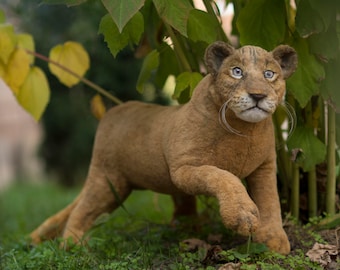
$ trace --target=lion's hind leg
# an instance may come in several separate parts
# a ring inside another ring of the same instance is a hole
[[[56,214],[47,219],[37,228],[30,234],[31,241],[33,244],[37,244],[45,240],[53,239],[59,236],[63,233],[65,226],[70,215],[70,214],[77,204],[80,199],[79,195],[74,201],[62,210],[60,211]]]
[[[92,168],[86,183],[82,191],[82,195],[79,201],[71,213],[65,226],[63,237],[66,240],[70,239],[75,243],[81,243],[83,240],[84,234],[90,229],[97,218],[102,214],[111,212],[121,205],[131,192],[131,188],[124,178],[117,175],[106,175],[100,168],[96,169]]]

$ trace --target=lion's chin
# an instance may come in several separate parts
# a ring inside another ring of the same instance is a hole
[[[250,109],[240,112],[236,113],[236,116],[242,120],[243,120],[247,122],[256,123],[261,121],[265,119],[271,115],[270,113],[257,107],[253,107],[255,108]]]

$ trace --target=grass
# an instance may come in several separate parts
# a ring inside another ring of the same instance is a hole
[[[241,239],[225,229],[215,216],[216,220],[212,221],[211,212],[216,214],[216,210],[203,211],[199,222],[200,226],[195,226],[197,221],[185,221],[176,227],[170,226],[172,207],[170,197],[153,193],[148,191],[134,192],[124,204],[124,208],[117,209],[113,214],[100,216],[94,227],[90,232],[91,238],[87,245],[76,246],[67,251],[59,248],[60,240],[47,241],[35,247],[30,246],[27,235],[47,217],[62,208],[78,194],[79,189],[65,189],[52,184],[33,185],[20,183],[0,194],[0,269],[64,269],[175,269],[205,269],[209,270],[216,269],[228,262],[239,263],[238,269],[324,269],[306,259],[302,250],[286,257],[268,252],[263,246],[251,244],[251,248],[246,251],[241,251],[242,244],[246,243],[246,239]],[[191,238],[207,239],[209,234],[222,235],[221,248],[216,251],[202,247],[189,251],[181,241]],[[209,199],[204,202],[205,210],[209,204]],[[208,219],[206,212],[210,212]]]

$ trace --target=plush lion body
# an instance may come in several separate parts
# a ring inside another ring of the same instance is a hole
[[[266,243],[272,250],[286,254],[290,249],[289,241],[282,227],[280,206],[276,186],[276,160],[273,124],[270,116],[282,100],[285,92],[285,78],[289,77],[296,67],[296,55],[294,50],[287,46],[280,46],[272,52],[267,52],[261,48],[249,46],[236,50],[221,42],[216,42],[208,48],[206,54],[206,62],[210,73],[197,86],[190,102],[182,106],[169,107],[133,102],[129,102],[111,109],[101,121],[97,133],[88,178],[81,193],[73,203],[47,220],[31,234],[33,242],[37,243],[44,239],[57,236],[61,233],[64,238],[72,237],[77,243],[101,213],[113,211],[125,200],[133,189],[147,189],[172,195],[175,205],[175,216],[195,214],[195,195],[203,194],[216,197],[219,201],[221,218],[226,227],[230,228],[243,235],[253,234],[256,241]],[[247,179],[248,192],[240,180]]]

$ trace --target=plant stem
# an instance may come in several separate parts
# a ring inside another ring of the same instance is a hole
[[[110,94],[107,90],[104,89],[87,79],[78,75],[78,74],[74,72],[68,68],[56,62],[45,56],[35,52],[26,49],[26,52],[42,60],[57,66],[62,69],[66,72],[77,78],[81,81],[88,86],[101,94],[114,102],[114,103],[119,104],[123,103],[123,102],[114,96]]]
[[[336,140],[336,119],[335,110],[329,105],[327,106],[328,114],[327,112],[328,117],[327,150],[327,175],[326,198],[326,212],[331,215],[335,215],[335,207],[336,185],[336,162],[335,158]]]
[[[219,24],[221,25],[220,30],[221,37],[223,41],[228,42],[229,42],[228,38],[225,33],[222,27],[222,23],[218,20],[217,15],[212,6],[212,0],[203,0],[204,5],[207,10],[207,14],[208,13],[213,16],[218,23]],[[215,4],[214,2],[213,4]]]
[[[299,217],[299,202],[300,196],[299,198],[300,192],[300,177],[299,166],[295,163],[293,163],[292,185],[291,204],[291,210],[292,216],[296,218],[298,221]]]
[[[170,37],[172,41],[174,46],[174,50],[178,59],[178,61],[180,64],[182,70],[191,72],[192,70],[190,65],[186,57],[181,45],[176,36],[171,26],[164,22],[165,26]]]
[[[314,217],[317,215],[317,183],[316,172],[315,167],[310,171],[308,173],[308,206],[309,218]]]

